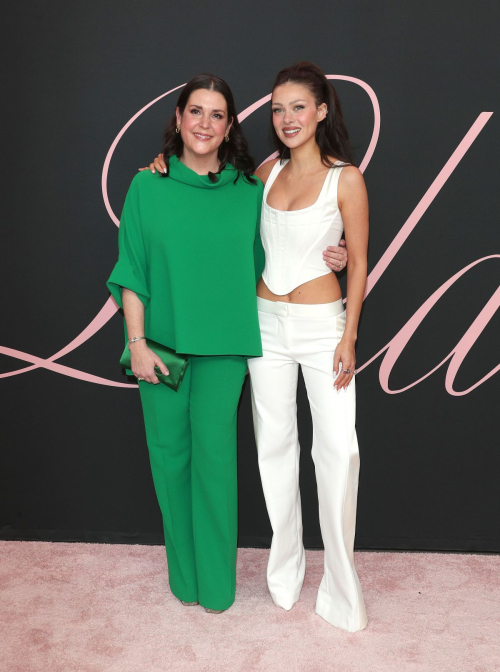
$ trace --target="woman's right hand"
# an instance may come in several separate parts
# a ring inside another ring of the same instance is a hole
[[[139,380],[143,380],[149,383],[157,384],[160,382],[155,373],[155,366],[159,368],[162,374],[169,375],[169,371],[158,355],[148,347],[145,340],[140,340],[133,343],[129,344],[131,355],[131,366],[134,376]]]
[[[164,156],[161,152],[148,167],[140,168],[139,167],[139,171],[147,170],[148,168],[153,174],[157,171],[159,172],[166,173],[166,165],[164,161]]]

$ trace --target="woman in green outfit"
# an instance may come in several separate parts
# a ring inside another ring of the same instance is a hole
[[[210,75],[199,75],[190,81],[180,95],[175,115],[167,128],[164,154],[168,168],[166,174],[142,172],[134,177],[125,201],[119,228],[119,259],[107,283],[114,298],[124,310],[132,373],[138,378],[154,484],[162,513],[171,590],[184,604],[201,604],[207,611],[219,612],[231,607],[235,594],[237,517],[236,420],[238,402],[247,369],[247,358],[262,355],[256,300],[256,280],[261,275],[263,256],[258,235],[263,184],[251,176],[254,166],[238,122],[232,94],[225,81]],[[145,336],[188,356],[189,366],[177,393],[159,382],[153,367],[168,375],[167,367],[146,344]]]

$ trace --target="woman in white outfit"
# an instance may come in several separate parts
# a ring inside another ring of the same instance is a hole
[[[336,92],[318,67],[310,63],[300,63],[279,73],[272,94],[272,120],[281,156],[260,166],[256,174],[265,184],[261,221],[261,235],[266,257],[266,267],[257,288],[259,316],[264,357],[249,359],[255,431],[260,472],[273,535],[266,579],[275,604],[288,610],[298,601],[305,573],[299,482],[299,446],[297,430],[296,397],[299,364],[302,369],[312,413],[313,429],[312,455],[316,471],[321,529],[325,549],[323,577],[316,602],[316,612],[331,624],[354,633],[368,624],[364,601],[353,558],[359,466],[359,457],[355,426],[355,345],[367,274],[368,202],[363,177],[354,164]],[[345,312],[339,283],[324,263],[321,253],[328,246],[337,246],[344,230],[349,256]]]

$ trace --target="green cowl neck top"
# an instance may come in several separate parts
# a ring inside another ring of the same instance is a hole
[[[134,177],[126,197],[119,228],[119,258],[106,285],[118,304],[123,308],[121,294],[123,287],[133,290],[145,306],[145,336],[185,354],[261,356],[262,352],[256,302],[256,283],[264,268],[264,255],[260,238],[260,215],[263,190],[263,184],[255,177],[257,184],[250,184],[242,174],[236,182],[237,170],[228,163],[213,184],[206,175],[198,175],[173,156],[170,161],[168,178],[148,170],[139,173]]]

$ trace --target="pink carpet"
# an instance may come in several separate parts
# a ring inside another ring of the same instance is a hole
[[[356,562],[365,597],[370,622],[363,632],[350,634],[333,627],[314,614],[315,594],[321,578],[322,552],[307,552],[308,571],[300,602],[288,613],[273,605],[264,582],[267,551],[250,549],[239,550],[237,599],[235,605],[223,615],[208,615],[199,607],[184,607],[169,592],[163,547],[25,542],[0,542],[0,669],[4,672],[110,672],[189,671],[212,672],[235,671],[382,672],[428,671],[449,672],[495,672],[500,670],[500,556],[421,553],[356,553]]]

